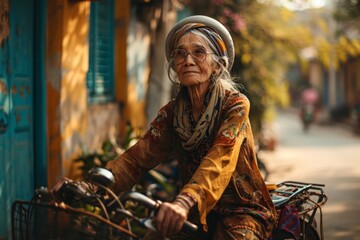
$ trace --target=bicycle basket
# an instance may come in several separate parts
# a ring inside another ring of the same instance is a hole
[[[19,201],[14,201],[12,208],[12,234],[13,240],[39,240],[62,239],[66,240],[77,239],[87,240],[94,239],[129,239],[135,236],[125,228],[123,228],[121,222],[115,223],[107,220],[94,212],[46,203]]]

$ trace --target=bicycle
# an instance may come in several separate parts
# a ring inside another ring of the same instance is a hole
[[[46,240],[55,239],[140,239],[144,238],[148,230],[155,230],[152,220],[162,202],[148,197],[141,193],[132,191],[117,195],[110,190],[115,181],[111,172],[101,168],[92,168],[83,181],[73,181],[67,178],[54,187],[55,191],[49,191],[45,188],[40,188],[35,190],[34,198],[30,201],[14,201],[12,209],[12,240],[35,239],[42,239]],[[287,181],[276,185],[268,185],[270,193],[279,214],[278,223],[273,236],[273,240],[287,239],[291,236],[300,237],[297,239],[320,239],[315,226],[315,216],[318,209],[325,204],[327,198],[322,189],[323,185],[294,182]],[[289,209],[296,212],[298,219],[299,235],[284,228],[281,218],[285,216]],[[196,233],[198,226],[186,221],[183,229]],[[313,200],[314,196],[318,199]]]

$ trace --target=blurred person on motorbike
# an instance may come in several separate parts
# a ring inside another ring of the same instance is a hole
[[[172,239],[231,239],[264,240],[270,237],[275,221],[275,209],[263,179],[258,169],[251,125],[249,119],[250,103],[247,97],[241,93],[230,74],[231,67],[234,61],[234,46],[231,36],[224,26],[214,19],[204,16],[191,16],[177,23],[168,34],[165,49],[168,65],[169,78],[179,86],[179,91],[175,98],[162,108],[146,133],[138,142],[117,159],[109,162],[106,167],[112,171],[116,180],[114,191],[119,192],[129,190],[143,177],[145,173],[170,157],[177,158],[182,186],[179,193],[173,201],[162,204],[155,218],[156,235]],[[196,234],[180,231],[186,219],[203,227]],[[157,236],[153,239],[161,239]]]
[[[318,110],[319,94],[316,88],[310,85],[304,89],[301,93],[300,106],[300,115],[303,125],[304,131],[306,131],[309,129],[309,125],[315,121],[316,119]]]

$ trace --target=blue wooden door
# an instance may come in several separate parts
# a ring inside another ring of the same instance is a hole
[[[21,199],[30,200],[33,194],[34,186],[34,175],[33,112],[34,56],[33,5],[33,1],[25,0],[10,0],[8,16],[9,22],[9,33],[7,37],[3,39],[0,49],[0,156],[1,160],[0,173],[0,237],[10,235],[10,215],[12,202],[16,199]]]

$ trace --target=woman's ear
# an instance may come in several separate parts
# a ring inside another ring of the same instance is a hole
[[[219,61],[222,65],[223,67],[227,68],[227,61],[223,58],[222,57]]]
[[[222,63],[217,63],[213,72],[214,75],[217,76],[221,73],[222,69],[222,66],[220,64]]]

